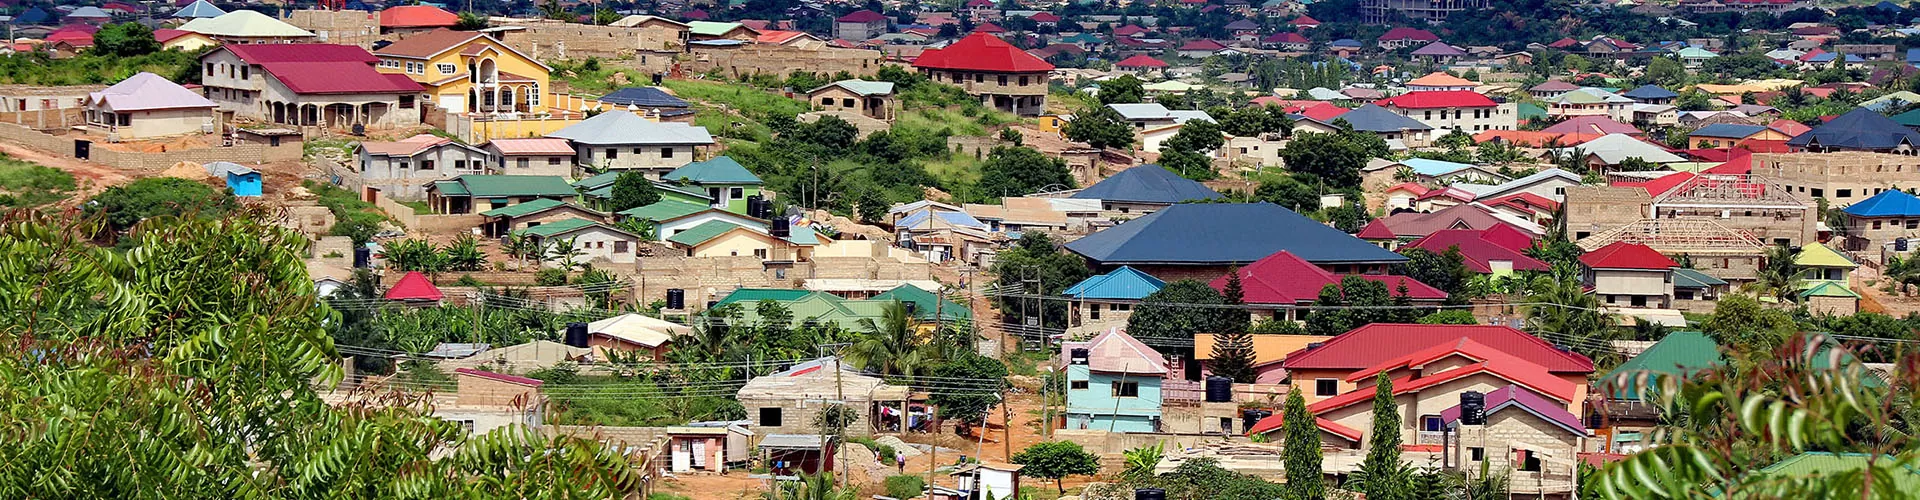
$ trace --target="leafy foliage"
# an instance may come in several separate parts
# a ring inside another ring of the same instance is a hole
[[[1065,126],[1063,131],[1069,140],[1086,143],[1095,148],[1130,147],[1134,141],[1134,131],[1131,125],[1116,111],[1104,106],[1100,106],[1085,111],[1076,116],[1074,120]]]
[[[1308,412],[1306,404],[1298,387],[1292,387],[1283,408],[1283,452],[1285,469],[1287,476],[1286,488],[1293,499],[1315,499],[1324,498],[1326,488],[1321,473],[1323,462],[1319,430],[1312,414]]]
[[[214,189],[206,185],[182,178],[166,177],[141,178],[125,185],[111,187],[93,198],[85,207],[88,214],[100,214],[105,218],[108,228],[114,231],[125,231],[144,219],[168,215],[194,214],[206,217],[220,217],[238,206],[230,191]]]
[[[662,196],[659,189],[641,172],[633,171],[619,173],[612,186],[610,211],[618,212],[649,205],[659,202]]]
[[[1043,232],[1028,231],[1013,245],[997,255],[991,270],[995,276],[994,286],[1005,290],[1021,290],[1027,294],[1057,297],[1067,288],[1092,275],[1080,258],[1060,251],[1050,236]],[[1067,305],[1064,301],[1024,299],[1020,297],[994,296],[993,301],[1008,322],[1018,322],[1027,317],[1039,317],[1044,326],[1063,329],[1067,323]],[[1026,280],[1036,281],[1037,288],[1027,285]]]
[[[1336,133],[1304,133],[1294,134],[1292,140],[1279,153],[1291,171],[1313,175],[1335,189],[1344,189],[1358,186],[1360,182],[1360,171],[1369,159],[1385,156],[1389,150],[1380,136],[1352,130],[1343,120],[1335,120],[1344,127]]]
[[[94,45],[92,51],[99,54],[117,57],[137,57],[161,50],[161,44],[157,41],[151,28],[136,22],[108,24],[94,33]]]
[[[1360,466],[1360,472],[1366,479],[1361,491],[1369,498],[1395,498],[1409,487],[1403,480],[1397,480],[1396,474],[1401,467],[1401,417],[1399,407],[1395,400],[1392,381],[1386,372],[1381,372],[1376,377],[1371,414],[1372,428],[1369,434],[1368,450]]]
[[[1401,253],[1410,259],[1406,262],[1393,265],[1392,274],[1403,275],[1447,292],[1451,303],[1462,303],[1471,298],[1468,285],[1476,274],[1465,265],[1465,260],[1456,245],[1438,253],[1419,248],[1404,249]]]
[[[1059,483],[1062,478],[1072,475],[1091,475],[1099,472],[1099,456],[1086,451],[1077,443],[1062,441],[1048,441],[1034,444],[1013,455],[1009,461],[1026,466],[1020,471],[1023,476],[1053,479],[1059,491],[1064,493],[1064,487]]]
[[[65,171],[19,160],[0,152],[0,208],[31,208],[55,202],[64,198],[77,187],[73,176]]]
[[[1047,156],[1034,149],[1023,147],[995,147],[981,166],[981,180],[978,189],[990,196],[1023,196],[1037,192],[1070,189],[1076,185],[1064,160]]]
[[[1383,308],[1382,306],[1410,306],[1404,287],[1389,293],[1385,283],[1350,275],[1342,278],[1340,283],[1327,285],[1321,292],[1314,306],[1363,306],[1363,308],[1319,309],[1310,313],[1306,320],[1306,331],[1315,335],[1337,335],[1361,326],[1374,323],[1404,323],[1411,322],[1422,314],[1419,310],[1407,308]]]
[[[1180,280],[1168,284],[1161,289],[1143,298],[1128,318],[1127,331],[1130,335],[1144,339],[1191,339],[1194,333],[1244,330],[1246,320],[1244,311],[1236,309],[1194,307],[1190,304],[1227,305],[1223,296],[1206,284],[1196,280]],[[1236,315],[1240,317],[1238,329],[1233,319]]]

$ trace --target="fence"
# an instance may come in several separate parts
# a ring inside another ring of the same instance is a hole
[[[276,148],[258,144],[243,144],[234,146],[188,149],[163,152],[136,152],[120,151],[96,146],[89,148],[89,154],[85,161],[128,170],[163,170],[179,162],[206,163],[216,161],[228,161],[245,164],[250,163],[256,164],[275,160],[282,156],[276,153]],[[44,133],[25,126],[9,123],[0,123],[0,139],[66,157],[76,157],[76,140]]]
[[[390,198],[382,196],[372,199],[372,203],[410,231],[434,233],[468,230],[479,226],[485,218],[477,214],[417,214],[412,207],[400,203]]]
[[[1283,384],[1252,384],[1234,383],[1231,388],[1231,402],[1257,402],[1278,401],[1284,399],[1290,386]],[[1176,403],[1181,402],[1189,403],[1203,401],[1205,397],[1205,386],[1203,381],[1167,380],[1162,382],[1161,391],[1163,401]]]

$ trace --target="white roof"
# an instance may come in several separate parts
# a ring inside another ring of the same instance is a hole
[[[210,36],[243,37],[309,37],[315,34],[255,11],[247,10],[238,10],[215,17],[194,19],[182,25],[178,29]]]
[[[814,278],[804,280],[803,285],[804,289],[816,291],[850,291],[883,292],[897,288],[902,285],[912,285],[922,290],[935,291],[942,289],[940,282],[933,280],[862,279],[854,278]]]
[[[1577,150],[1598,157],[1608,165],[1616,164],[1628,158],[1637,157],[1650,163],[1677,163],[1685,160],[1659,147],[1623,134],[1616,133],[1606,135],[1572,148],[1555,149],[1556,155]]]
[[[676,336],[691,334],[691,327],[635,313],[630,313],[593,322],[588,325],[588,333],[604,335],[650,348],[659,347]]]

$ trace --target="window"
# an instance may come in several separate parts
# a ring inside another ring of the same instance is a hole
[[[1816,188],[1811,190],[1811,195],[1814,197],[1824,197],[1824,189]]]
[[[1478,447],[1468,447],[1469,456],[1469,460],[1474,461],[1484,461],[1484,448]]]
[[[439,73],[450,75],[457,72],[457,66],[453,64],[448,64],[443,63],[435,65]]]
[[[753,252],[755,257],[763,260],[767,258],[767,249],[761,248],[763,249],[755,249]]]
[[[1019,79],[1019,85],[1024,86],[1029,85],[1029,77],[1025,76],[1021,76]]]
[[[1090,304],[1090,319],[1096,320],[1101,319],[1100,313],[1101,311],[1101,305],[1096,303],[1094,304]]]
[[[1907,219],[1905,225],[1905,229],[1913,229],[1920,228],[1920,219]]]
[[[824,106],[830,106],[834,103],[834,99],[830,97],[821,98],[820,104]]]
[[[1836,197],[1843,198],[1848,198],[1852,196],[1852,189],[1837,189],[1836,192]]]
[[[1679,300],[1693,300],[1693,295],[1692,291],[1688,290],[1675,290],[1675,298]]]
[[[455,169],[467,169],[467,160],[456,160],[454,164]]]
[[[240,66],[240,79],[245,80],[250,80],[250,66]]]
[[[1129,311],[1131,304],[1114,304],[1110,307],[1116,311]]]
[[[984,83],[984,74],[974,74],[974,83]]]
[[[641,148],[637,147],[633,148],[632,149],[632,154],[636,155],[640,155],[643,154]]]
[[[625,241],[614,241],[613,253],[620,254],[629,253],[629,242]]]
[[[606,150],[605,159],[617,159],[619,154],[617,148],[609,148]]]
[[[399,97],[399,106],[404,109],[412,109],[414,106],[415,96],[409,95],[404,95]]]
[[[735,187],[730,189],[729,194],[729,198],[735,200],[744,198],[744,188]]]
[[[548,157],[547,162],[549,166],[556,166],[561,165],[563,160],[562,157]]]
[[[763,427],[778,427],[782,426],[782,419],[781,408],[775,407],[764,407],[759,409],[759,425]]]
[[[1425,432],[1440,432],[1443,428],[1443,419],[1437,415],[1423,415],[1421,418],[1421,430]]]
[[[668,147],[666,148],[662,148],[661,154],[661,158],[674,158],[674,148]]]
[[[1084,390],[1089,388],[1089,382],[1085,380],[1075,380],[1070,382],[1070,389],[1075,390]]]
[[[999,75],[997,78],[997,84],[1003,86],[1008,84],[1008,77],[1005,75]]]
[[[1138,397],[1139,393],[1138,382],[1127,382],[1115,381],[1111,383],[1112,397]]]
[[[1337,395],[1338,387],[1338,379],[1315,379],[1315,395],[1319,397],[1328,397]]]
[[[433,170],[435,167],[435,160],[422,160],[420,163],[420,170]]]
[[[530,159],[526,158],[517,158],[516,161],[516,168],[530,168]]]
[[[841,100],[841,102],[843,107],[854,107],[855,103],[854,99],[849,98],[845,98]]]
[[[401,161],[398,165],[400,170],[407,170],[410,166],[410,162],[405,161]]]
[[[204,63],[205,71],[205,76],[213,76],[215,72],[213,63]]]
[[[1521,465],[1518,469],[1522,471],[1536,472],[1541,470],[1541,462],[1539,458],[1535,456],[1531,451],[1523,450],[1519,450],[1522,455]]]
[[[1872,229],[1876,230],[1881,229],[1882,225],[1882,221],[1873,221],[1872,224]]]

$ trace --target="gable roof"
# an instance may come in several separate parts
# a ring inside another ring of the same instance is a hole
[[[1580,86],[1572,83],[1558,80],[1549,80],[1545,82],[1534,86],[1528,89],[1529,91],[1544,92],[1562,92],[1574,90],[1580,88]]]
[[[572,155],[576,153],[573,148],[565,139],[539,138],[505,138],[503,139],[492,139],[487,144],[500,152],[502,156],[525,155]]]
[[[935,292],[910,283],[905,283],[867,299],[867,301],[888,302],[899,302],[912,305],[914,316],[923,319],[942,319],[946,320],[966,318],[972,318],[971,310],[966,306],[948,299]]]
[[[691,327],[636,313],[629,313],[588,323],[588,334],[605,335],[619,340],[649,348],[655,348],[670,342],[674,337],[691,333]]]
[[[1477,165],[1422,158],[1409,158],[1396,162],[1413,170],[1416,174],[1433,177],[1441,176],[1477,167]]]
[[[1793,478],[1834,477],[1847,473],[1860,474],[1872,473],[1868,468],[1869,455],[1861,453],[1844,453],[1809,451],[1785,459],[1755,471],[1756,475]],[[1889,456],[1881,456],[1877,460],[1876,468],[1885,468],[1893,484],[1888,487],[1892,491],[1920,491],[1920,471],[1909,465],[1900,465],[1900,460]]]
[[[693,227],[678,232],[665,240],[671,242],[692,247],[697,246],[737,229],[758,233],[744,226],[732,222],[720,220],[709,220]]]
[[[1137,54],[1115,63],[1114,67],[1157,68],[1163,68],[1169,66],[1165,62],[1150,56],[1143,54]]]
[[[435,181],[430,183],[437,189],[452,185],[457,187],[459,193],[478,198],[529,196],[572,196],[577,194],[573,187],[563,178],[556,176],[526,175],[482,175],[468,174],[445,180]]]
[[[1628,158],[1638,158],[1653,163],[1678,163],[1686,160],[1660,147],[1624,134],[1608,134],[1573,147],[1561,148],[1554,151],[1563,154],[1577,149],[1585,154],[1598,157],[1607,164],[1616,164]]]
[[[1865,108],[1857,108],[1786,141],[1788,146],[1799,148],[1814,145],[1827,148],[1864,149],[1874,150],[1895,148],[1903,143],[1920,146],[1920,133],[1903,126],[1881,114]]]
[[[1501,225],[1511,225],[1523,233],[1542,234],[1534,228],[1514,225],[1520,221],[1507,220],[1495,215],[1490,208],[1473,204],[1460,204],[1429,213],[1407,212],[1393,214],[1370,223],[1369,230],[1375,224],[1388,233],[1384,238],[1366,236],[1371,239],[1422,237],[1444,229],[1462,229],[1485,230]]]
[[[1451,45],[1438,41],[1434,41],[1412,52],[1411,55],[1420,56],[1466,56],[1467,52]]]
[[[1599,385],[1606,388],[1610,399],[1641,400],[1641,387],[1651,387],[1655,382],[1654,377],[1664,375],[1685,377],[1702,370],[1723,364],[1724,359],[1715,342],[1701,332],[1672,332],[1637,355],[1623,362],[1599,380]]]
[[[1420,248],[1440,255],[1451,248],[1457,248],[1469,269],[1482,274],[1494,272],[1490,262],[1498,260],[1509,261],[1514,271],[1546,271],[1550,269],[1550,265],[1528,256],[1523,253],[1486,239],[1483,234],[1505,228],[1516,233],[1510,226],[1500,225],[1488,230],[1454,229],[1439,230],[1407,244],[1405,248]]]
[[[1842,254],[1821,243],[1816,242],[1803,245],[1799,252],[1793,256],[1792,262],[1795,266],[1806,267],[1857,268],[1858,264]]]
[[[1621,269],[1666,271],[1679,265],[1673,260],[1645,245],[1623,241],[1617,241],[1581,255],[1578,260],[1587,266],[1596,269]]]
[[[627,217],[658,222],[675,219],[689,215],[706,211],[712,208],[708,205],[663,198],[658,202],[617,212],[617,214]]]
[[[1315,263],[1350,263],[1403,262],[1405,258],[1272,203],[1211,203],[1207,204],[1177,204],[1142,217],[1070,242],[1064,247],[1075,253],[1104,264],[1169,264],[1216,265],[1253,262],[1284,249]]]
[[[576,143],[596,145],[661,144],[668,145],[711,145],[715,142],[706,128],[678,122],[655,122],[625,110],[610,110],[546,135],[548,137],[566,139]]]
[[[760,185],[763,181],[754,175],[738,162],[728,156],[720,156],[708,160],[689,163],[661,176],[662,181],[684,181],[699,184],[727,184]]]
[[[1088,349],[1088,365],[1090,370],[1098,372],[1149,375],[1164,375],[1170,372],[1163,355],[1126,333],[1121,327],[1116,327],[1105,330],[1086,342],[1061,342],[1062,360],[1070,360],[1073,349]]]
[[[1470,87],[1477,84],[1469,80],[1451,75],[1444,72],[1436,71],[1409,81],[1405,84],[1411,87],[1415,86],[1432,87],[1458,87],[1463,86]]]
[[[894,82],[872,81],[857,79],[848,79],[827,84],[807,91],[809,95],[831,87],[838,87],[860,96],[893,95],[895,88]]]
[[[395,93],[418,92],[425,88],[403,74],[387,74],[376,71],[372,65],[379,59],[359,46],[316,43],[295,43],[291,44],[223,44],[214,51],[224,50],[249,63],[260,65],[266,73],[297,94]]]
[[[1810,287],[1798,293],[1801,298],[1818,296],[1826,297],[1859,298],[1858,294],[1850,289],[1844,284],[1838,281],[1820,280]]]
[[[719,22],[699,20],[694,20],[686,23],[689,27],[690,33],[695,35],[710,36],[723,36],[737,29],[746,29],[757,36],[757,31],[736,22]]]
[[[575,209],[592,213],[594,210],[549,198],[542,198],[525,202],[482,212],[478,215],[485,217],[522,217],[564,207],[570,207]]]
[[[1769,129],[1766,126],[1730,123],[1713,123],[1690,132],[1689,137],[1702,137],[1736,139],[1743,139]]]
[[[214,17],[194,19],[178,27],[178,29],[219,37],[313,37],[312,33],[261,13],[249,10],[237,10]]]
[[[1223,198],[1220,194],[1198,182],[1180,176],[1167,169],[1155,164],[1146,164],[1126,169],[1072,195],[1073,199],[1091,199],[1146,203],[1178,203],[1193,200],[1206,200]]]
[[[453,27],[458,21],[460,16],[435,6],[422,4],[423,5],[401,5],[386,8],[380,12],[380,27],[387,28]]]
[[[1508,409],[1514,409],[1528,413],[1577,435],[1584,436],[1588,434],[1583,422],[1578,417],[1567,411],[1565,407],[1547,400],[1539,395],[1518,385],[1511,385],[1485,394],[1483,411],[1486,416]],[[1456,405],[1441,412],[1442,421],[1449,424],[1459,421],[1462,411],[1461,405]]]
[[[207,0],[194,0],[194,2],[175,11],[171,17],[178,18],[208,18],[217,17],[227,12],[217,7]]]
[[[1065,289],[1061,295],[1080,299],[1111,300],[1139,300],[1165,287],[1165,281],[1128,266],[1123,266],[1107,273],[1089,277]]]
[[[1439,38],[1431,32],[1426,30],[1408,27],[1394,27],[1379,37],[1379,40],[1388,41],[1406,40],[1421,41],[1437,41]]]
[[[1630,90],[1620,95],[1637,100],[1650,100],[1673,99],[1678,97],[1678,94],[1657,85],[1648,84]]]
[[[1348,427],[1328,419],[1320,417],[1315,417],[1316,427],[1323,431],[1351,440],[1356,443],[1360,442],[1364,436],[1359,430]],[[1247,429],[1247,436],[1253,436],[1266,434],[1282,429],[1284,425],[1284,414],[1278,413],[1263,418]]]
[[[1376,133],[1395,133],[1409,131],[1432,130],[1432,127],[1412,118],[1389,111],[1376,104],[1369,103],[1358,108],[1338,115],[1337,120],[1346,120],[1355,130]]]
[[[1305,44],[1311,42],[1307,38],[1296,32],[1281,32],[1263,38],[1261,42],[1268,43],[1293,44]]]
[[[869,23],[879,21],[883,22],[887,20],[886,16],[870,10],[862,9],[840,17],[835,20],[836,22],[857,23]]]
[[[100,91],[89,94],[88,101],[94,103],[103,103],[115,112],[169,109],[200,108],[212,108],[216,104],[199,94],[151,72],[141,72],[133,76]]]
[[[912,62],[915,68],[919,68],[998,72],[1040,72],[1054,69],[1053,65],[989,34],[974,33],[944,48],[926,50]]]
[[[418,271],[410,271],[405,274],[390,288],[386,292],[383,297],[389,300],[419,300],[436,301],[444,299],[442,292],[430,282],[425,275]]]
[[[1723,286],[1728,284],[1727,282],[1693,269],[1682,267],[1675,267],[1671,269],[1675,288],[1703,289],[1715,286]]]
[[[1395,395],[1412,393],[1477,374],[1489,374],[1539,393],[1569,402],[1578,397],[1579,385],[1552,375],[1543,367],[1524,358],[1492,348],[1474,348],[1476,354],[1468,356],[1478,362],[1415,378],[1411,375],[1392,379],[1392,390]],[[1317,414],[1371,401],[1377,386],[1363,383],[1358,389],[1313,403],[1308,407],[1308,411]],[[1461,350],[1438,346],[1441,351],[1458,354]],[[1475,343],[1469,339],[1462,339],[1456,342],[1462,345]]]
[[[1847,206],[1841,210],[1847,214],[1862,217],[1881,217],[1920,216],[1920,197],[1895,189],[1889,189],[1857,203]]]
[[[1339,284],[1344,277],[1325,270],[1287,251],[1282,250],[1234,271],[1241,279],[1243,290],[1243,303],[1254,304],[1294,305],[1315,301],[1326,286]],[[1445,292],[1413,279],[1399,276],[1361,274],[1360,278],[1385,284],[1390,296],[1397,296],[1402,285],[1407,288],[1407,297],[1414,300],[1437,301],[1448,297]],[[1230,279],[1228,274],[1213,279],[1208,285],[1217,290],[1224,290]]]
[[[681,109],[690,108],[691,104],[658,88],[641,86],[622,88],[614,91],[600,98],[601,102],[617,105],[636,106],[643,108],[668,108]]]
[[[1593,134],[1597,135],[1614,134],[1621,134],[1636,135],[1643,132],[1631,125],[1617,121],[1602,115],[1587,115],[1574,117],[1540,130],[1546,133],[1571,134]]]
[[[1522,359],[1530,360],[1553,373],[1591,373],[1594,369],[1593,362],[1581,354],[1559,349],[1544,340],[1522,331],[1503,325],[1433,325],[1374,323],[1357,328],[1330,339],[1320,346],[1289,354],[1282,366],[1287,369],[1332,369],[1361,370],[1432,347],[1468,339]]]
[[[1493,107],[1499,105],[1485,95],[1469,90],[1452,90],[1448,91],[1424,91],[1412,92],[1376,101],[1375,104],[1385,107],[1395,107],[1409,109],[1430,109],[1460,107]]]

